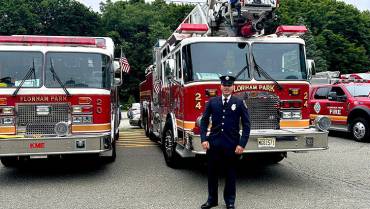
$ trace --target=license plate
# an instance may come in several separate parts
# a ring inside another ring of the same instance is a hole
[[[275,146],[276,139],[274,138],[257,138],[258,148],[263,148],[267,147],[270,148],[274,148]]]

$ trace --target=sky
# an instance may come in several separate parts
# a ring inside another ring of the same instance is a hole
[[[351,4],[355,6],[360,10],[362,11],[365,10],[370,10],[370,0],[341,0],[349,4]],[[76,0],[84,4],[89,7],[90,7],[95,11],[99,11],[99,3],[103,0]]]

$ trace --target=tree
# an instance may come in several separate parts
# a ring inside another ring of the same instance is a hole
[[[19,34],[28,34],[32,35],[36,34],[51,35],[69,35],[92,36],[100,33],[100,18],[98,14],[90,10],[82,4],[74,0],[35,0],[31,1],[23,0],[2,0],[0,3],[0,34],[6,35]]]
[[[352,5],[348,5],[343,2],[334,0],[281,0],[280,7],[277,12],[280,20],[272,26],[288,24],[289,25],[294,25],[299,23],[299,18],[302,17],[310,31],[305,38],[307,42],[307,55],[315,57],[319,69],[338,70],[343,73],[352,72],[362,72],[368,69],[370,62],[370,15],[369,11],[361,12]]]
[[[124,84],[120,91],[122,101],[128,101],[130,95],[134,95],[136,100],[139,100],[139,84],[145,77],[144,70],[153,62],[152,57],[152,50],[155,43],[161,38],[167,39],[176,28],[181,21],[194,6],[184,6],[171,4],[167,4],[162,0],[157,0],[151,4],[146,4],[141,1],[136,1],[132,0],[128,2],[119,1],[115,2],[108,1],[102,5],[102,26],[104,31],[108,31],[104,35],[112,36],[116,44],[116,50],[123,49],[131,67],[130,75],[124,75]],[[116,54],[120,53],[117,51]]]

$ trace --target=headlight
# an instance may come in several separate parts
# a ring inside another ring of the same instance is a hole
[[[301,119],[301,112],[292,112],[292,118],[295,119]]]
[[[0,109],[0,113],[3,115],[13,115],[14,111],[14,107],[3,107],[1,108]]]
[[[14,125],[14,118],[12,117],[4,117],[0,118],[0,125]]]
[[[82,116],[73,116],[72,121],[75,125],[76,124],[82,123]]]
[[[84,124],[85,123],[92,123],[92,116],[83,116],[82,120]]]
[[[73,124],[88,124],[92,123],[93,119],[92,121],[92,116],[73,116],[72,119]]]
[[[82,113],[82,107],[80,106],[73,106],[72,111],[72,113],[76,113],[74,114],[78,113]]]
[[[3,118],[3,124],[6,125],[12,125],[14,122],[13,118]]]
[[[292,112],[282,112],[282,118],[285,119],[291,119],[292,117]]]
[[[302,117],[301,112],[299,111],[282,111],[281,113],[282,119],[301,119]]]
[[[329,129],[331,125],[331,121],[330,118],[329,118],[325,116],[320,116],[316,117],[316,118],[314,122],[316,128],[321,131],[325,131]]]
[[[93,112],[93,108],[92,105],[74,105],[76,106],[72,106],[72,114],[91,114]]]

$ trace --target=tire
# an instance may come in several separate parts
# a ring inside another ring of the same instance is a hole
[[[20,163],[18,159],[16,158],[18,157],[1,157],[1,162],[4,166],[5,167],[11,168],[18,167]]]
[[[351,123],[351,127],[350,131],[352,136],[354,140],[360,142],[369,141],[370,134],[369,131],[369,121],[368,121],[364,118],[360,117],[356,117]]]
[[[110,156],[102,156],[101,159],[103,164],[109,164],[115,162],[116,158],[116,142],[114,139],[114,142],[112,144],[112,155]]]
[[[172,129],[172,125],[171,123],[167,123],[164,130],[164,135],[162,139],[162,149],[165,160],[166,163],[168,167],[174,168],[178,168],[179,164],[179,157],[176,151],[176,146]]]
[[[269,165],[276,164],[280,162],[286,157],[287,153],[285,152],[278,152],[274,153],[254,153],[245,155],[243,159],[246,163],[257,165]]]
[[[286,157],[287,153],[272,153],[268,155],[267,155],[265,159],[265,162],[268,164],[276,164],[280,162]]]
[[[114,134],[114,140],[115,142],[119,140],[120,133],[119,129],[118,132]]]

